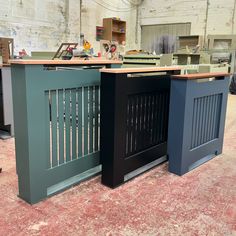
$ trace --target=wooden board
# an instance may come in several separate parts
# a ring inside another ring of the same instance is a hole
[[[122,61],[110,60],[104,60],[100,59],[94,60],[96,59],[92,59],[90,60],[9,60],[9,63],[12,64],[21,64],[28,65],[26,64],[37,65],[45,64],[48,65],[80,65],[103,64],[122,64]]]
[[[146,67],[142,68],[129,68],[113,69],[100,69],[100,72],[107,73],[134,73],[151,72],[158,72],[171,71],[180,70],[183,68],[179,67]]]
[[[110,18],[104,18],[103,20],[103,24],[104,30],[103,39],[111,41],[116,41],[120,44],[122,44],[122,42],[126,40],[126,23],[127,22],[116,19]]]
[[[189,49],[194,48],[198,45],[200,46],[200,50],[202,48],[203,44],[203,37],[199,35],[187,35],[185,36],[178,36],[179,49],[186,49],[186,47],[187,45]]]
[[[9,60],[12,55],[13,57],[13,50],[14,48],[13,43],[13,39],[11,38],[0,38],[0,54],[2,57],[3,63],[8,63],[8,59]]]
[[[181,55],[186,56],[200,56],[200,54],[196,53],[174,53],[174,56],[183,56]]]
[[[178,75],[174,75],[173,74],[172,79],[182,79],[186,80],[190,79],[188,80],[195,79],[203,79],[215,77],[220,77],[231,76],[229,75],[231,74],[222,72],[218,72],[216,73],[200,73],[194,74]]]

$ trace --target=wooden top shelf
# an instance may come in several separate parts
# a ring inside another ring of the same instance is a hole
[[[200,73],[194,74],[178,75],[173,75],[172,78],[173,79],[187,80],[202,79],[210,78],[215,77],[221,77],[230,76],[230,74],[228,73],[220,72],[217,72],[213,73]]]
[[[100,72],[105,73],[117,73],[115,74],[124,73],[137,73],[154,72],[159,72],[172,71],[176,71],[181,70],[181,67],[146,67],[142,68],[128,68],[112,69],[100,69]]]
[[[10,64],[3,63],[5,64],[0,64],[0,68],[7,67],[11,66],[10,65]]]
[[[105,18],[103,19],[110,20],[121,23],[125,23],[127,22],[119,19],[109,18]]]
[[[43,64],[50,65],[91,65],[113,64],[122,64],[122,61],[108,60],[96,59],[92,59],[90,60],[9,60],[10,65],[11,64],[15,64],[32,65],[45,65]]]

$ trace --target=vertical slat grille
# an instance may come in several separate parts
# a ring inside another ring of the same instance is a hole
[[[99,131],[100,127],[99,104],[99,98],[100,86],[90,86],[86,87],[45,91],[46,125],[47,135],[45,141],[49,143],[47,153],[48,151],[48,157],[47,164],[48,168],[53,168],[68,162],[85,156],[92,153],[99,151]]]
[[[167,138],[168,117],[169,99],[169,92],[162,92],[149,93],[141,94],[137,94],[128,96],[127,111],[126,134],[126,157],[134,154],[153,146],[157,145],[161,143],[166,142]]]
[[[191,149],[195,148],[201,145],[217,138],[218,138],[219,132],[219,127],[221,108],[222,98],[222,94],[215,94],[213,95],[196,98],[194,100],[193,111],[192,130],[191,145]]]

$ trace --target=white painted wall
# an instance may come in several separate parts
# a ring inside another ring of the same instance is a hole
[[[56,50],[61,42],[78,42],[80,33],[80,0],[0,0],[0,37],[13,37],[15,41],[15,51],[17,52],[24,48],[27,52],[41,50]],[[95,41],[96,33],[96,25],[102,25],[102,19],[106,17],[111,17],[115,16],[127,21],[127,44],[128,48],[137,48],[137,44],[135,42],[135,33],[134,29],[136,20],[136,10],[128,4],[126,4],[120,0],[106,1],[106,7],[115,11],[109,10],[97,4],[92,0],[83,0],[82,9],[82,31],[85,35],[86,39],[90,41],[94,47],[95,51],[99,51],[100,47],[99,43]],[[97,0],[98,3],[103,1]]]
[[[125,4],[124,1],[118,0],[113,0],[111,1],[107,0],[103,1],[99,0],[95,0],[100,3],[102,3],[108,8],[115,10],[113,11],[109,10],[103,7],[92,0],[83,0],[82,15],[82,31],[85,35],[85,38],[89,40],[93,45],[96,51],[100,50],[100,43],[95,40],[96,26],[102,26],[103,22],[103,18],[118,17],[126,21],[126,49],[134,49],[139,48],[140,42],[135,43],[135,39],[136,35],[135,33],[136,17],[136,7],[134,7],[129,4]]]
[[[178,23],[191,22],[191,34],[204,35],[205,24],[207,18],[207,23],[206,34],[236,34],[236,23],[233,24],[233,16],[235,0],[209,0],[208,10],[208,14],[206,18],[207,0],[144,0],[144,2],[140,9],[141,13],[141,25],[165,24],[166,23]]]
[[[56,50],[61,42],[72,41],[78,41],[80,32],[80,0],[0,0],[0,37],[14,37],[16,52],[24,48],[29,52],[39,50]],[[203,35],[206,19],[206,14],[207,0],[145,0],[139,9],[140,21],[140,25],[146,25],[185,22],[191,22],[191,33],[196,34]],[[96,34],[96,25],[102,25],[102,19],[108,17],[113,17],[115,16],[127,21],[127,45],[126,49],[136,49],[140,47],[140,27],[138,30],[137,39],[135,30],[136,20],[136,8],[131,6],[126,0],[83,0],[82,11],[82,31],[87,39],[91,42],[96,51],[99,51],[99,43],[95,40]],[[207,20],[207,34],[227,34],[236,33],[236,25],[233,21],[234,4],[235,0],[210,0],[209,8]],[[105,7],[98,5],[96,2],[105,4]]]
[[[70,0],[71,5],[73,2],[74,8],[68,7],[66,3],[68,0],[0,0],[0,37],[13,37],[15,41],[15,48],[16,52],[23,48],[29,52],[35,50],[55,50],[61,42],[67,40],[67,30],[69,33],[69,39],[76,39],[79,31],[77,15],[75,14],[75,10],[79,5],[77,0]],[[73,27],[71,23],[70,15],[73,15]],[[68,21],[69,27],[66,26]]]

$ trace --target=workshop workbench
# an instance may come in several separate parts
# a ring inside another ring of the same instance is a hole
[[[80,181],[99,173],[101,169],[99,153],[100,139],[100,69],[104,67],[109,68],[116,68],[121,66],[121,61],[95,60],[11,60],[13,101],[15,128],[16,162],[18,176],[19,190],[19,197],[32,204],[37,202]]]

